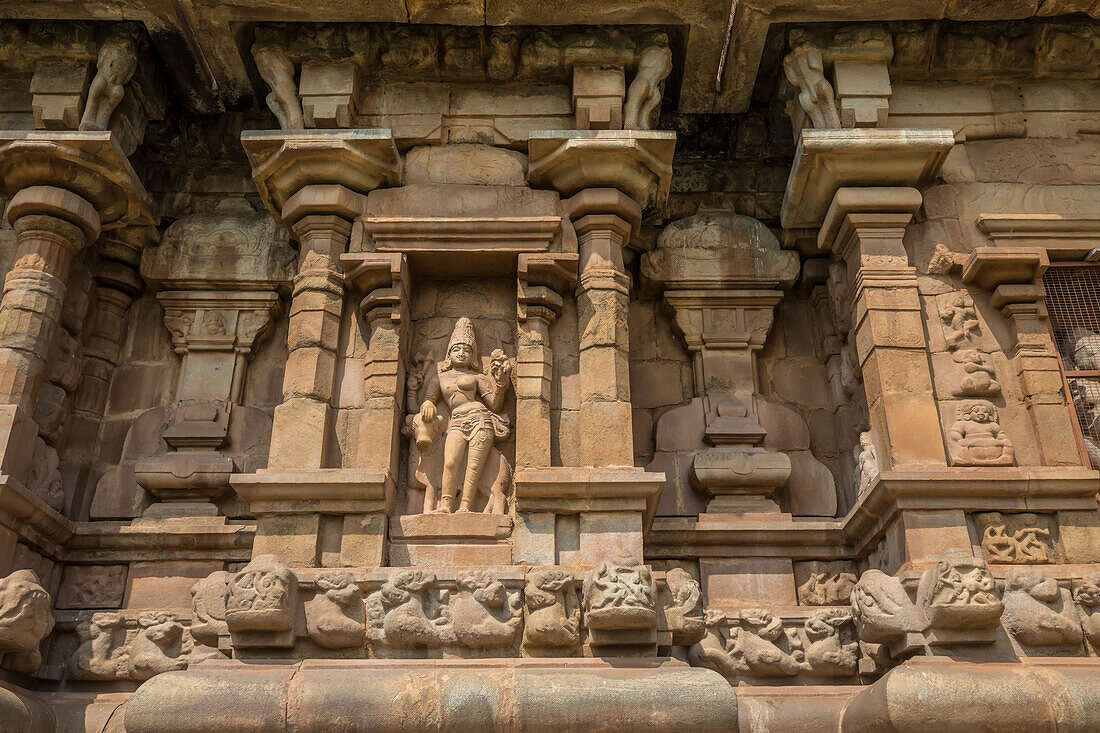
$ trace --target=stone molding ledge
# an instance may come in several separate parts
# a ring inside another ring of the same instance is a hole
[[[910,468],[884,472],[842,520],[768,520],[764,518],[725,523],[699,521],[693,518],[657,517],[647,538],[646,558],[712,556],[790,557],[794,559],[850,559],[864,556],[889,522],[901,511],[981,510],[986,511],[1096,511],[1095,495],[1100,491],[1100,472],[1080,467],[1008,467],[992,468]]]
[[[125,718],[126,733],[189,733],[231,729],[239,733],[289,731],[304,733],[340,730],[413,730],[484,731],[488,730],[569,731],[604,730],[610,713],[620,730],[736,731],[737,705],[735,690],[717,673],[666,658],[642,661],[589,659],[387,661],[342,660],[297,662],[278,660],[248,664],[212,662],[185,671],[162,674],[142,685],[128,703]]]

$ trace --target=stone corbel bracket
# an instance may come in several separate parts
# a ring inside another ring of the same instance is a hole
[[[524,253],[519,255],[517,263],[517,316],[522,323],[529,319],[529,309],[533,307],[548,309],[555,317],[561,314],[563,305],[562,296],[571,292],[577,284],[579,255],[575,253]]]
[[[361,314],[370,321],[380,317],[387,317],[396,324],[406,320],[410,285],[409,272],[406,255],[401,253],[370,253],[361,252],[341,255],[340,264],[344,271],[344,280],[350,290],[364,295],[359,308]]]
[[[646,213],[662,208],[667,201],[671,187],[672,161],[676,140],[675,132],[653,131],[582,130],[578,131],[537,131],[530,135],[528,177],[534,187],[554,188],[564,197],[572,196],[587,188],[605,187],[618,189],[638,203]]]
[[[954,144],[953,130],[945,129],[864,129],[806,130],[799,140],[793,165],[787,183],[780,214],[788,245],[795,245],[806,254],[821,254],[817,230],[824,220],[835,195],[840,188],[877,186],[922,188],[933,180]]]
[[[992,303],[1009,321],[1013,333],[1015,355],[1053,356],[1053,346],[1045,323],[1047,315],[1042,277],[1049,265],[1047,250],[1028,247],[977,247],[963,267],[962,278],[964,282],[992,292]]]
[[[241,141],[252,167],[253,177],[265,206],[279,224],[283,226],[282,211],[287,200],[308,185],[338,185],[363,195],[380,186],[396,184],[401,179],[402,163],[390,130],[374,129],[355,130],[267,131],[247,131],[242,134]]]
[[[59,185],[87,200],[96,210],[105,230],[129,226],[151,226],[157,224],[147,193],[113,133],[104,131],[0,131],[0,183],[5,193],[10,196],[25,188],[44,185]]]

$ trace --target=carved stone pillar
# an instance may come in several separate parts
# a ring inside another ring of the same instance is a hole
[[[572,254],[520,254],[518,258],[517,313],[520,335],[516,361],[517,437],[516,464],[519,468],[551,466],[551,444],[550,403],[553,359],[549,329],[563,308],[562,295],[576,284],[577,255]]]
[[[126,318],[132,301],[144,287],[137,270],[141,249],[156,242],[157,230],[150,227],[131,227],[109,233],[100,244],[100,260],[92,274],[95,281],[94,315],[85,340],[83,371],[80,387],[76,393],[69,431],[71,435],[90,436],[84,440],[70,441],[68,457],[78,463],[76,493],[72,503],[73,513],[77,518],[86,518],[93,492],[87,481],[87,469],[95,458],[97,442],[92,436],[97,435],[107,400],[111,376],[118,362],[119,354],[126,332]]]
[[[641,219],[641,210],[633,200],[615,189],[586,189],[563,203],[577,231],[580,258],[580,277],[577,289],[578,329],[581,388],[581,433],[586,436],[601,435],[603,440],[582,442],[582,463],[594,466],[628,466],[633,464],[633,441],[629,379],[629,351],[628,322],[630,278],[624,267],[622,250],[636,230]]]
[[[574,131],[532,134],[528,176],[533,184],[555,188],[564,196],[573,197],[562,203],[577,232],[580,254],[580,279],[577,291],[581,386],[581,434],[603,436],[600,441],[584,441],[582,463],[593,466],[630,466],[634,463],[629,384],[628,314],[630,279],[624,267],[622,250],[636,231],[645,211],[667,198],[671,176],[671,161],[675,143],[674,133],[661,132]]]
[[[397,473],[399,463],[401,418],[404,413],[404,402],[409,331],[409,274],[405,255],[398,253],[352,253],[343,256],[340,261],[346,271],[345,280],[355,292],[365,294],[359,307],[369,329],[367,340],[369,357],[364,373],[365,406],[358,430],[360,440],[353,467]]]
[[[911,267],[903,243],[904,231],[923,200],[916,188],[878,188],[842,188],[837,191],[822,226],[819,243],[839,257],[844,265],[832,272],[841,307],[852,313],[852,329],[867,392],[872,431],[880,442],[877,446],[883,470],[899,465],[944,465],[946,460],[929,363],[915,267]]]
[[[345,276],[340,265],[355,219],[364,213],[367,192],[400,179],[401,161],[389,130],[316,130],[307,132],[249,132],[241,136],[260,194],[276,221],[288,228],[301,245],[291,304],[288,341],[289,354],[284,377],[283,401],[275,410],[268,468],[256,474],[237,476],[230,482],[258,519],[254,556],[273,553],[292,566],[345,566],[382,564],[386,529],[385,512],[392,503],[393,481],[389,465],[367,469],[332,466],[333,402],[339,331],[344,314]],[[393,378],[399,381],[399,367]]]
[[[288,339],[289,351],[283,386],[283,403],[275,409],[269,468],[323,468],[331,436],[331,403],[336,365],[336,350],[345,290],[338,259],[346,250],[353,220],[365,204],[361,196],[341,186],[312,185],[303,188],[288,200],[282,209],[283,220],[300,244],[298,272],[294,280]]]
[[[16,230],[17,246],[15,262],[6,279],[0,317],[0,470],[22,482],[28,479],[34,439],[38,428],[33,419],[46,364],[60,317],[66,289],[65,284],[74,255],[97,238],[102,228],[153,223],[145,192],[111,132],[0,132],[0,184],[10,199],[6,215]]]

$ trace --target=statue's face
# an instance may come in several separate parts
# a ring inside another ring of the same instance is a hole
[[[979,423],[987,423],[991,420],[992,416],[991,410],[987,406],[981,405],[972,407],[971,412],[971,419]]]
[[[462,343],[456,343],[451,348],[449,355],[453,365],[459,367],[467,368],[471,365],[472,355],[472,349],[469,345]]]

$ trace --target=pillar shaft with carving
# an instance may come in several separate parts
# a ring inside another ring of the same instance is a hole
[[[283,387],[283,403],[275,409],[269,464],[271,468],[317,469],[323,467],[331,437],[331,407],[337,359],[337,348],[345,288],[339,258],[346,250],[354,218],[362,209],[362,197],[341,186],[312,185],[302,189],[288,200],[283,208],[283,218],[299,242],[300,250],[289,317],[288,354]]]
[[[580,257],[580,276],[576,291],[581,389],[581,434],[605,436],[600,441],[583,441],[581,461],[585,466],[628,466],[633,464],[633,441],[629,379],[629,351],[628,318],[631,277],[625,270],[622,250],[641,220],[641,209],[631,198],[614,189],[586,189],[564,203],[577,232]]]
[[[864,378],[871,424],[884,444],[879,451],[884,471],[895,465],[945,465],[946,458],[928,358],[916,270],[910,263],[902,241],[906,228],[923,200],[916,188],[878,188],[841,188],[836,194],[822,227],[819,242],[843,261],[842,267],[834,269],[832,286],[838,290],[840,306],[851,313],[852,332]]]

